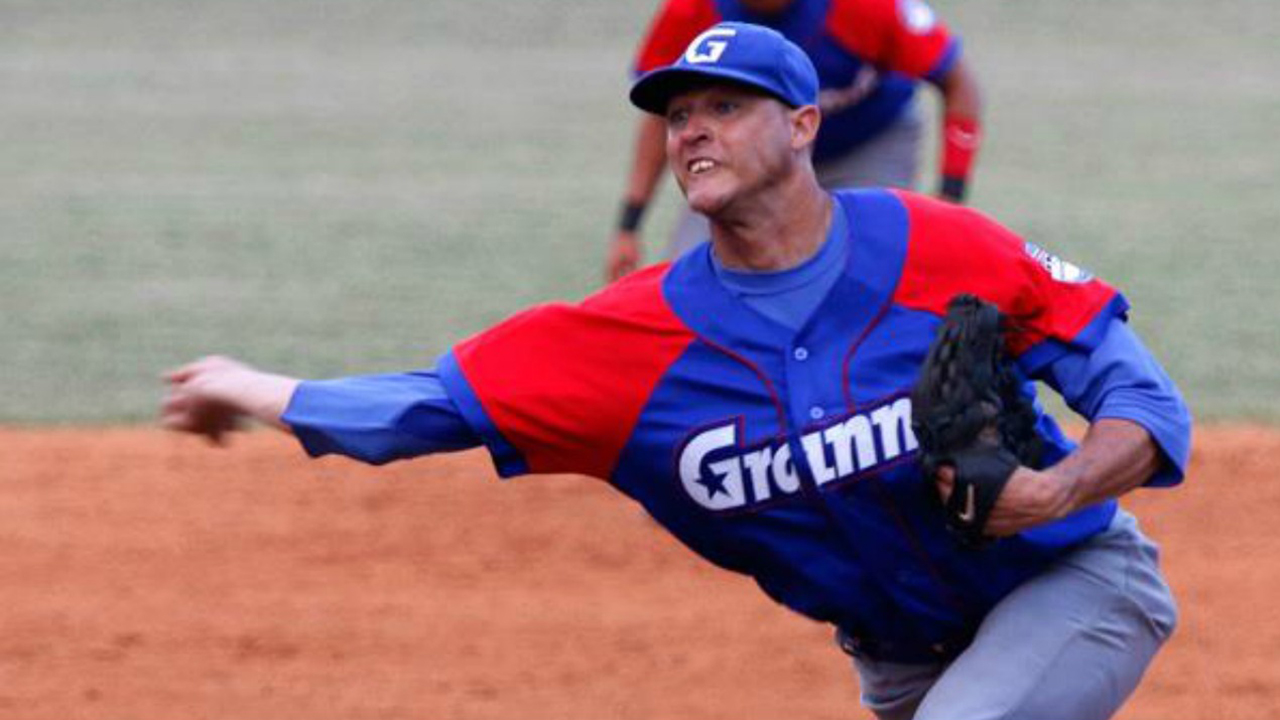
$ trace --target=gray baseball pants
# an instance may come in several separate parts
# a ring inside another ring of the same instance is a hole
[[[1109,528],[1003,599],[986,617],[971,645],[952,662],[918,665],[891,663],[856,657],[853,662],[861,680],[862,702],[881,720],[1104,720],[1111,717],[1131,694],[1160,646],[1168,639],[1177,621],[1174,599],[1159,570],[1157,547],[1141,533],[1133,516],[1121,509]]]

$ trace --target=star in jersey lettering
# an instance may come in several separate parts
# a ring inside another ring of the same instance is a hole
[[[722,494],[730,495],[724,484],[725,478],[713,473],[712,476],[702,475],[695,481],[706,488],[708,493],[708,498],[715,498],[717,494],[724,493]]]

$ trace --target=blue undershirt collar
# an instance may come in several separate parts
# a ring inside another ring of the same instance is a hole
[[[847,217],[840,203],[833,201],[831,223],[826,239],[814,255],[796,267],[776,272],[753,272],[725,268],[711,251],[712,266],[718,281],[735,296],[757,312],[797,332],[822,302],[845,268],[849,253]]]

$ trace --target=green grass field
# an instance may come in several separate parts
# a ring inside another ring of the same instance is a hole
[[[635,112],[625,103],[629,57],[655,3],[593,0],[208,0],[0,0],[5,29],[0,54],[0,337],[4,344],[0,423],[137,423],[153,417],[161,370],[210,351],[230,353],[271,368],[310,377],[422,367],[455,341],[532,302],[580,297],[595,288],[624,177]],[[986,89],[988,131],[971,201],[1018,231],[1122,286],[1135,306],[1134,322],[1182,385],[1201,419],[1279,420],[1280,205],[1280,4],[1273,0],[1161,1],[939,0],[935,8],[961,32]],[[648,224],[652,241],[661,239],[677,200],[669,185]]]

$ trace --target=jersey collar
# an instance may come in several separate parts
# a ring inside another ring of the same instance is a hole
[[[848,223],[847,240],[850,244],[845,271],[806,324],[798,333],[751,310],[720,283],[713,267],[709,243],[703,243],[687,253],[673,264],[663,283],[664,295],[679,318],[695,333],[709,341],[745,354],[763,353],[772,354],[789,348],[797,339],[811,333],[827,317],[840,317],[841,336],[860,337],[891,300],[905,261],[907,240],[907,214],[902,202],[889,192],[879,190],[835,192],[832,197],[843,206]]]

